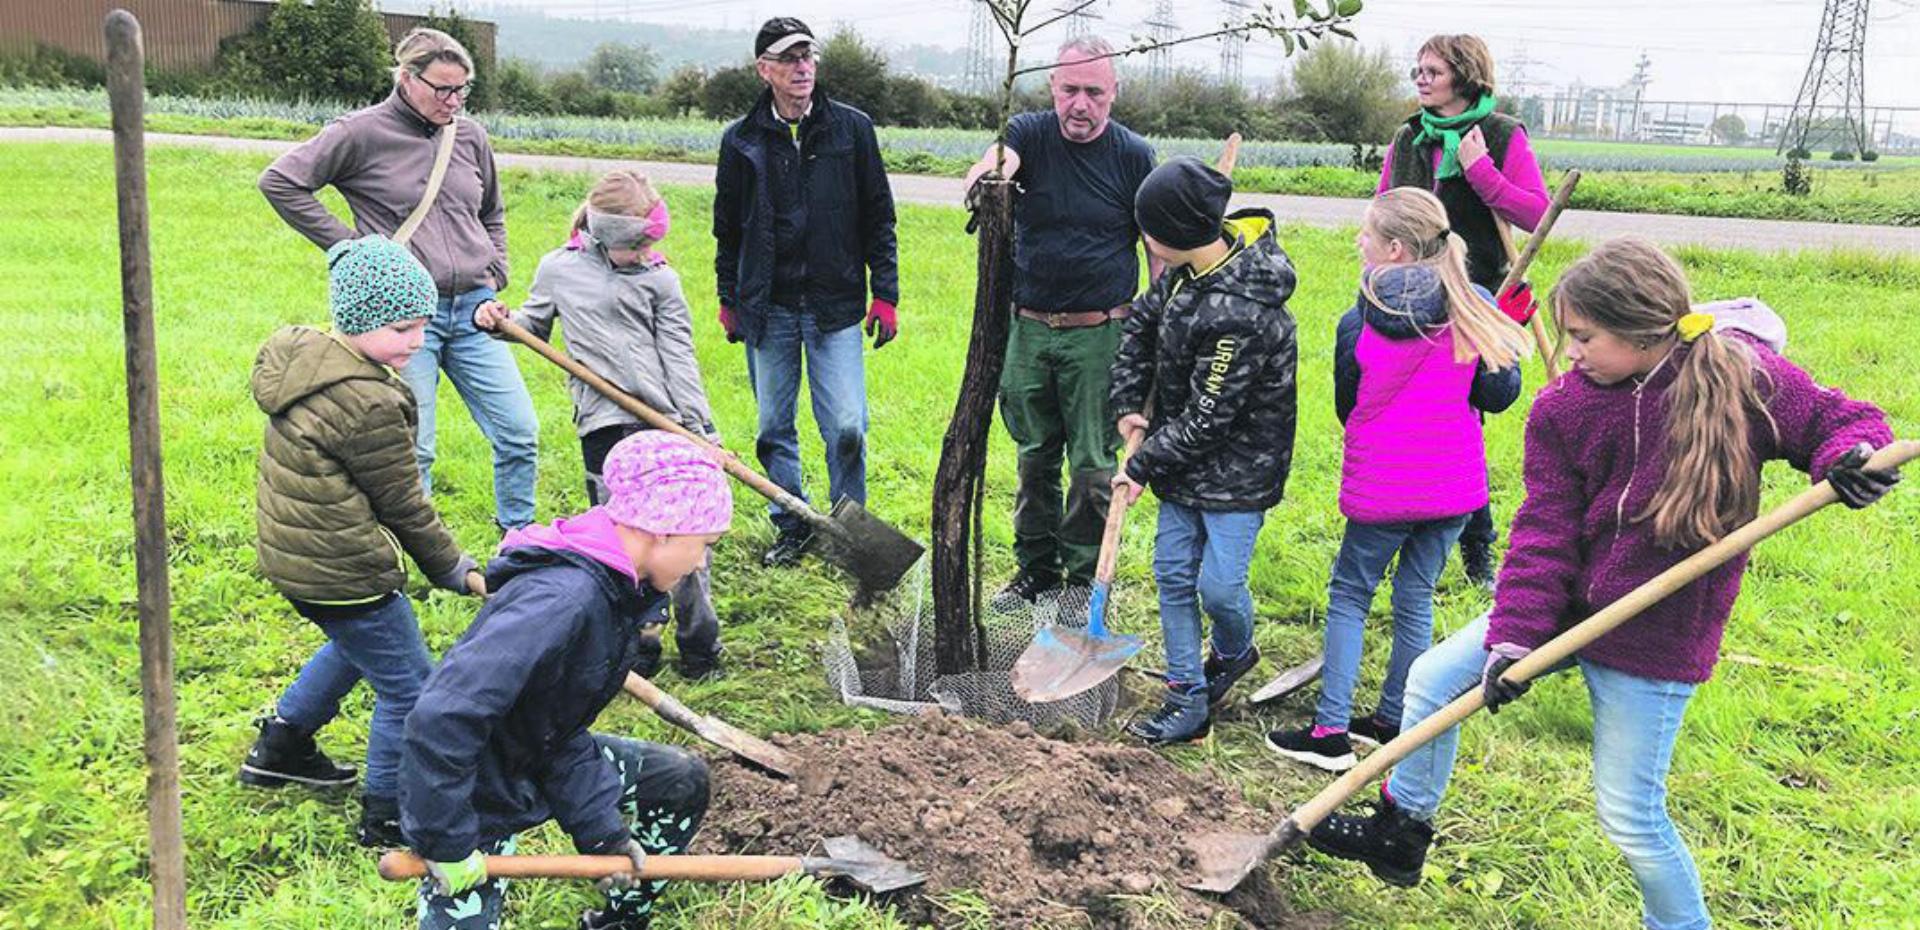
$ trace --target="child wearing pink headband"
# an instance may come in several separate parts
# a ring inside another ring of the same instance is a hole
[[[510,314],[497,302],[476,309],[475,326],[490,331],[505,317],[547,339],[557,318],[564,319],[568,354],[630,394],[714,442],[719,441],[694,351],[691,317],[678,274],[655,249],[672,227],[668,205],[642,173],[622,168],[602,176],[575,213],[568,243],[542,258],[524,306]],[[610,498],[603,464],[615,443],[646,428],[639,420],[580,380],[569,379],[576,430],[581,442],[589,504],[606,504]],[[712,605],[709,574],[703,567],[686,578],[671,598],[680,673],[687,678],[705,678],[719,672],[719,621]],[[660,627],[668,618],[664,608],[648,619],[646,644],[635,671],[652,678],[661,665]]]

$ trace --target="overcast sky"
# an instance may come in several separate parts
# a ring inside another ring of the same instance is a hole
[[[1822,15],[1821,0],[1369,0],[1355,27],[1362,41],[1408,58],[1426,36],[1438,32],[1473,32],[1487,39],[1497,57],[1502,82],[1560,86],[1578,79],[1593,87],[1624,83],[1643,50],[1652,62],[1648,99],[1792,103],[1809,61]],[[538,8],[554,16],[603,16],[749,29],[771,15],[797,15],[822,32],[842,21],[885,43],[964,46],[968,36],[970,2],[963,0],[493,0],[502,4]],[[1920,0],[1871,0],[1866,83],[1868,105],[1920,107]],[[1141,32],[1154,4],[1149,0],[1103,0],[1098,31],[1117,41]],[[1220,0],[1174,0],[1175,17],[1183,33],[1215,28],[1227,9]],[[1256,42],[1246,50],[1245,69],[1248,81],[1265,81],[1284,68],[1284,55],[1271,42]],[[1215,68],[1219,46],[1203,41],[1180,52],[1180,62]],[[1038,0],[1036,10],[1055,3]]]

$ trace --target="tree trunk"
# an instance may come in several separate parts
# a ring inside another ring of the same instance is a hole
[[[955,410],[944,438],[934,484],[932,507],[932,588],[935,622],[935,661],[937,674],[957,674],[980,667],[985,658],[975,637],[968,555],[978,512],[976,496],[982,492],[992,414],[1004,361],[1012,311],[1011,185],[1004,182],[983,182],[978,208],[978,254],[976,295],[972,333]]]

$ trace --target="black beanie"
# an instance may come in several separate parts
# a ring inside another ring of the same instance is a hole
[[[1143,232],[1169,248],[1192,249],[1207,245],[1222,238],[1225,211],[1232,192],[1232,183],[1229,178],[1193,157],[1180,156],[1161,164],[1148,175],[1136,195],[1135,210],[1136,222]]]

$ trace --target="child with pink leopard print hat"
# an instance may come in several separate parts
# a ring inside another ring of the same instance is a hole
[[[407,723],[400,791],[401,821],[407,844],[429,863],[430,878],[420,886],[420,928],[428,930],[497,926],[506,884],[487,878],[484,855],[511,852],[516,835],[551,819],[561,825],[582,855],[628,855],[638,870],[646,855],[686,852],[708,806],[706,765],[683,749],[587,731],[588,726],[621,689],[639,647],[642,618],[706,558],[707,549],[730,527],[731,493],[719,464],[687,438],[658,431],[644,431],[615,444],[604,465],[608,502],[573,517],[511,531],[487,571],[490,600],[428,679]],[[636,880],[609,882],[607,907],[588,911],[579,925],[597,930],[638,930],[647,926],[664,882]]]

